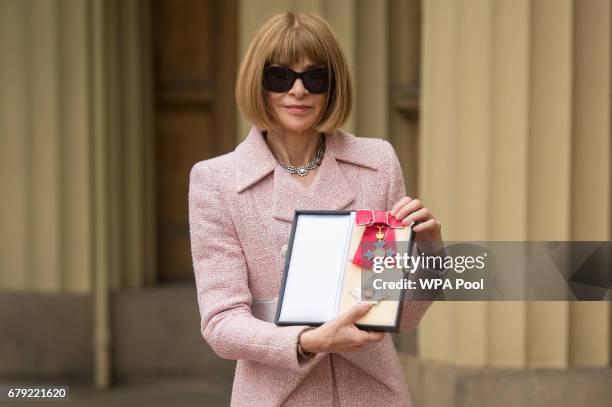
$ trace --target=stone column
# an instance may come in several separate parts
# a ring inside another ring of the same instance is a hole
[[[0,274],[0,290],[89,293],[92,286],[92,274],[101,256],[108,260],[109,284],[114,288],[143,286],[154,281],[155,263],[153,231],[152,167],[153,135],[150,125],[151,84],[149,63],[147,2],[142,0],[96,2],[81,0],[3,0],[0,4],[2,59],[0,70],[0,116],[1,140],[0,159],[3,194],[1,212],[0,245],[2,249],[1,270],[11,270]],[[99,253],[100,236],[96,233],[101,227],[108,228],[108,254]],[[102,28],[96,25],[98,5],[105,14]],[[101,138],[107,149],[102,151],[97,138]]]
[[[610,240],[611,236],[610,44],[610,2],[606,0],[587,1],[553,0],[431,0],[423,3],[423,69],[419,180],[421,196],[442,221],[446,240]],[[553,302],[509,303],[436,303],[423,320],[419,334],[419,354],[423,359],[444,362],[456,366],[534,368],[567,368],[577,366],[608,366],[610,362],[610,304],[606,302],[582,303]]]

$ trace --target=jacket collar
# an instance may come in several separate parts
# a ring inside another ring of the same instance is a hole
[[[354,201],[357,193],[353,182],[347,180],[338,162],[343,161],[375,170],[379,169],[380,163],[377,157],[367,151],[367,147],[357,141],[355,137],[347,133],[337,132],[333,134],[325,133],[326,150],[325,155],[314,179],[308,187],[304,186],[298,179],[288,173],[280,166],[267,145],[261,131],[252,127],[247,137],[236,149],[237,163],[236,167],[237,175],[236,191],[241,193],[273,172],[274,188],[272,198],[272,211],[273,217],[292,222],[295,209],[342,209]]]

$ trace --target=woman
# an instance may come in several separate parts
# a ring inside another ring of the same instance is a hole
[[[246,139],[231,153],[198,163],[193,167],[190,178],[189,205],[191,239],[202,334],[216,354],[223,358],[238,360],[232,392],[232,406],[317,405],[411,405],[405,380],[390,334],[361,331],[352,324],[369,310],[368,304],[357,305],[339,317],[315,329],[304,326],[280,327],[254,316],[257,305],[278,296],[284,264],[284,256],[295,209],[363,209],[386,210],[407,224],[414,222],[418,240],[441,241],[440,224],[420,201],[406,197],[400,164],[391,145],[384,140],[359,138],[338,130],[351,113],[352,81],[344,55],[329,25],[318,15],[287,12],[275,15],[260,28],[249,47],[240,67],[236,88],[237,102],[242,114],[254,124]],[[413,330],[430,303],[406,301],[401,324],[402,329]]]

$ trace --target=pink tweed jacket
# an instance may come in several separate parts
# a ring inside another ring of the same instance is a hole
[[[231,406],[370,406],[410,406],[411,402],[402,369],[390,334],[386,334],[382,341],[368,345],[355,353],[320,353],[306,362],[299,361],[296,353],[297,335],[305,326],[278,327],[273,322],[253,316],[252,308],[258,301],[275,300],[278,296],[284,265],[283,247],[288,241],[295,209],[362,209],[389,210],[405,193],[401,167],[392,146],[385,140],[360,138],[341,132],[326,135],[326,153],[312,183],[306,187],[280,167],[268,147],[260,131],[252,128],[247,138],[230,153],[194,164],[190,176],[189,199],[189,216],[192,252],[199,309],[201,316],[201,333],[216,354],[222,358],[237,360]],[[400,327],[406,331],[415,328],[431,303],[406,301]]]

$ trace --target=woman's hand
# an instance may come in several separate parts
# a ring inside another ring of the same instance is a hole
[[[418,222],[412,229],[416,234],[416,240],[421,241],[435,241],[442,242],[441,228],[441,224],[423,204],[420,200],[408,197],[404,197],[394,205],[389,213],[408,226],[413,222]]]
[[[354,325],[354,322],[366,314],[373,305],[364,303],[355,305],[342,314],[315,329],[304,332],[301,336],[300,342],[303,351],[319,353],[324,352],[354,352],[360,350],[365,344],[379,342],[384,336],[385,332],[373,332],[361,330]]]

